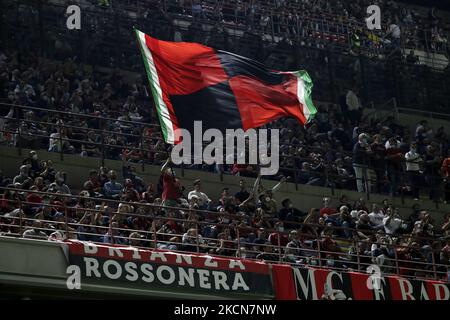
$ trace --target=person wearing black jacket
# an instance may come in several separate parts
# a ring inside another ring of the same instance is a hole
[[[281,202],[282,206],[278,213],[278,217],[281,221],[285,221],[284,225],[286,229],[294,229],[299,227],[298,223],[303,221],[306,215],[307,214],[303,212],[294,207],[290,199],[286,198]],[[289,222],[295,222],[293,223],[287,223]]]
[[[373,152],[370,158],[370,164],[371,168],[375,171],[376,177],[376,189],[378,193],[382,193],[384,190],[384,181],[386,169],[386,163],[385,159],[386,155],[386,149],[381,140],[381,136],[378,134],[374,136],[374,140],[370,147]]]
[[[30,177],[34,179],[35,178],[41,173],[43,169],[41,163],[39,162],[38,155],[36,151],[33,150],[29,152],[29,157],[23,160],[22,164],[24,165],[28,165],[29,167],[29,173]]]

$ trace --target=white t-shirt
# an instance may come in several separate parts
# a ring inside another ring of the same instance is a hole
[[[389,217],[387,215],[383,220],[384,228],[386,233],[389,234],[393,234],[399,229],[402,224],[402,220],[397,218],[392,217],[389,224],[386,223]]]
[[[398,148],[400,145],[400,141],[396,140],[396,144],[394,145],[392,145],[389,141],[388,139],[385,144],[385,148],[387,149],[394,148]]]
[[[405,154],[406,164],[406,170],[409,171],[419,171],[420,169],[420,167],[417,161],[420,157],[420,155],[416,152],[414,151],[410,151]],[[414,161],[415,162],[410,162],[410,161]]]
[[[360,109],[360,103],[359,99],[355,93],[351,90],[350,89],[347,93],[346,98],[346,103],[348,107],[348,110],[351,111]]]
[[[369,215],[370,221],[373,225],[377,226],[385,224],[383,220],[385,216],[384,215],[382,212],[374,213],[376,212],[371,212]]]
[[[54,148],[56,147],[55,151],[60,151],[61,147],[61,143],[62,144],[65,142],[60,140],[60,133],[52,133],[50,136],[49,143],[49,147],[48,151],[50,151]]]
[[[393,38],[399,39],[401,35],[401,31],[399,26],[395,24],[391,24],[389,27],[389,29],[388,33],[392,35]]]
[[[199,200],[198,202],[200,206],[206,204],[211,201],[208,196],[204,193],[200,191],[197,191],[193,190],[189,192],[188,197],[189,202],[193,196],[197,196]]]

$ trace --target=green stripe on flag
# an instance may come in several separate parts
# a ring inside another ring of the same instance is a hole
[[[168,128],[165,122],[163,117],[159,99],[159,94],[158,96],[157,88],[158,84],[157,83],[158,79],[154,79],[148,62],[148,58],[146,54],[143,46],[147,44],[141,42],[139,35],[140,31],[134,28],[135,33],[137,37],[137,41],[138,41],[145,67],[150,86],[154,100],[163,135],[164,139],[167,143],[173,143],[169,137]]]
[[[314,105],[311,96],[313,84],[312,80],[307,71],[303,70],[299,70],[296,75],[303,80],[304,88],[304,94],[303,101],[304,99],[306,105],[305,107],[309,110],[309,114],[307,118],[306,117],[307,122],[306,123],[310,122],[314,117],[317,112],[317,110]]]

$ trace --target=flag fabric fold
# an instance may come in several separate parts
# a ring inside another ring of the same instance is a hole
[[[196,43],[160,41],[136,29],[136,34],[143,58],[165,141],[170,144],[177,144],[176,129],[182,128],[192,132],[194,121],[202,121],[203,129],[215,128],[220,130],[241,128],[245,130],[259,127],[282,117],[293,117],[303,125],[309,122],[317,112],[311,100],[312,80],[306,71],[280,71],[270,70],[260,63],[235,54],[215,49]]]

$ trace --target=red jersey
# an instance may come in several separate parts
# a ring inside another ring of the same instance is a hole
[[[273,233],[269,235],[269,239],[272,245],[274,246],[278,246],[278,233]],[[280,241],[279,240],[281,248],[282,247],[285,247],[289,242],[289,240],[287,236],[283,234],[281,234]]]
[[[337,213],[337,210],[335,208],[329,207],[325,207],[320,209],[320,215],[322,218],[325,214],[327,215],[331,215]]]
[[[34,194],[33,193],[29,194],[26,198],[26,201],[33,204],[40,204],[42,203],[42,199],[38,194]]]
[[[446,177],[450,177],[450,157],[445,159],[444,159],[442,164],[441,169],[442,174]]]
[[[175,178],[172,174],[166,172],[163,176],[163,186],[162,199],[163,201],[168,200],[176,200],[179,198],[180,194],[181,186],[179,180]]]

